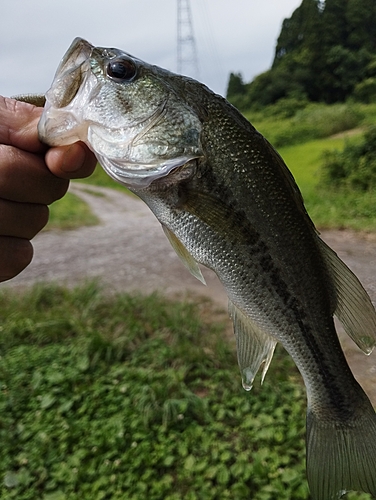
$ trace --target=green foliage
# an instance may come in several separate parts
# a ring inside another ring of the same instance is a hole
[[[311,141],[301,144],[279,148],[279,151],[292,172],[302,192],[307,210],[312,219],[318,228],[350,229],[361,231],[374,232],[376,228],[376,191],[371,190],[363,191],[333,187],[326,184],[322,181],[322,164],[325,151],[334,151],[342,149],[347,144],[359,144],[362,136],[359,131],[358,135],[352,135],[347,138],[334,138]]]
[[[374,0],[302,0],[301,5],[295,10],[290,18],[284,20],[275,51],[275,57],[271,68],[248,84],[242,85],[242,100],[233,91],[227,95],[230,101],[239,105],[241,110],[255,109],[272,104],[283,98],[297,97],[316,102],[336,103],[345,101],[357,89],[358,96],[364,96],[365,90],[357,87],[370,77],[370,69],[375,65],[376,35],[376,5]]]
[[[245,85],[243,81],[242,75],[239,73],[230,73],[229,81],[228,86],[227,95],[231,97],[238,95],[244,94],[246,90]]]
[[[376,102],[376,77],[371,77],[365,79],[361,82],[356,85],[354,89],[353,98],[357,101],[365,103],[372,103]]]
[[[340,187],[358,191],[367,191],[374,190],[376,183],[376,129],[375,127],[368,130],[362,142],[358,144],[347,144],[342,151],[330,151],[325,154],[322,172],[324,184],[328,186]]]
[[[50,215],[48,224],[45,229],[75,229],[82,226],[93,225],[97,224],[98,220],[86,203],[72,193],[68,193],[61,199],[54,203],[50,207]]]
[[[221,325],[210,325],[199,319],[201,310],[208,317],[208,304],[171,303],[155,295],[143,298],[126,295],[107,296],[93,284],[71,290],[55,287],[37,287],[24,294],[2,293],[0,299],[1,334],[0,397],[0,466],[1,474],[0,497],[5,500],[70,500],[135,499],[146,498],[155,500],[204,499],[251,499],[259,500],[308,499],[305,479],[304,424],[305,402],[304,389],[289,357],[279,349],[263,386],[247,394],[241,387],[233,343],[225,340]]]
[[[282,99],[272,106],[266,107],[263,112],[256,113],[250,112],[244,114],[264,136],[277,148],[290,145],[302,143],[311,140],[328,137],[334,134],[355,128],[359,125],[364,117],[363,111],[360,107],[350,103],[330,105],[316,104],[308,104],[304,101],[289,98],[291,99]]]

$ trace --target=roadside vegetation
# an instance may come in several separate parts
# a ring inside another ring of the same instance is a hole
[[[224,334],[224,325],[213,321],[214,312],[210,303],[171,302],[157,295],[142,297],[123,294],[108,296],[94,282],[69,290],[53,286],[37,286],[22,294],[3,291],[0,297],[0,388],[0,496],[2,500],[140,500],[208,500],[219,499],[288,500],[309,499],[305,475],[305,391],[293,362],[282,349],[278,349],[262,388],[259,377],[250,393],[242,390],[233,339]],[[367,494],[348,497],[366,500]]]
[[[318,228],[349,229],[360,231],[372,232],[376,231],[376,193],[373,183],[376,175],[371,158],[376,151],[373,145],[374,140],[368,132],[376,122],[376,106],[356,103],[352,102],[332,105],[312,103],[299,106],[295,101],[287,99],[267,108],[262,112],[246,112],[246,116],[263,135],[274,145],[286,162],[302,192],[307,210]],[[328,163],[336,159],[337,165],[346,161],[347,156],[347,172],[351,172],[357,161],[360,166],[356,170],[357,182],[338,182],[334,175],[328,175],[329,168]],[[363,150],[369,152],[364,155]]]
[[[92,212],[87,204],[77,196],[69,192],[62,198],[62,199],[50,206],[50,216],[47,228],[50,229],[58,229],[63,230],[72,229],[76,229],[83,226],[94,225],[99,222],[97,217]]]
[[[259,380],[251,394],[242,389],[232,340],[225,337],[223,325],[201,319],[208,316],[209,303],[196,304],[167,301],[159,296],[139,297],[124,295],[109,296],[93,283],[69,291],[54,286],[36,287],[23,294],[3,292],[0,298],[0,384],[1,388],[0,407],[0,497],[4,500],[71,500],[134,499],[147,498],[152,500],[205,499],[306,499],[304,426],[305,392],[293,363],[283,351],[279,349],[262,389]]]

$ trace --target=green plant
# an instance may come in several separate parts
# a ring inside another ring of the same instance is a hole
[[[45,229],[75,229],[82,226],[89,225],[94,225],[98,223],[98,219],[91,211],[89,207],[85,202],[75,195],[69,192],[61,199],[54,203],[50,207],[50,215],[48,224]]]
[[[200,312],[203,307],[207,319],[209,304],[173,303],[157,295],[142,297],[123,295],[109,296],[94,283],[69,290],[54,286],[38,286],[23,294],[2,293],[0,299],[0,357],[0,441],[0,498],[5,499],[29,500],[37,498],[48,500],[152,499],[157,500],[234,498],[264,500],[308,499],[304,458],[304,389],[292,362],[282,349],[278,349],[263,388],[257,386],[249,395],[241,387],[233,343],[226,339],[221,325],[200,320]]]
[[[347,144],[342,152],[336,151],[326,152],[324,156],[324,161],[322,169],[323,181],[325,185],[333,186],[337,188],[341,187],[361,191],[366,191],[371,190],[375,187],[376,179],[376,128],[374,127],[367,131],[362,142],[358,144]]]
[[[309,141],[329,137],[333,135],[359,126],[364,118],[364,115],[361,106],[352,104],[338,104],[329,106],[321,104],[308,104],[299,100],[286,99],[267,108],[261,113],[246,112],[245,115],[255,126],[260,132],[264,134],[274,147],[279,148],[303,143]],[[273,117],[273,109],[275,113]]]

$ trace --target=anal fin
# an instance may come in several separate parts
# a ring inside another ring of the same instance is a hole
[[[205,285],[206,283],[199,266],[196,260],[192,256],[181,242],[175,235],[172,231],[162,224],[163,229],[165,234],[176,253],[181,260],[184,265],[190,272],[190,273]]]
[[[242,383],[245,390],[251,390],[254,379],[261,365],[264,363],[261,382],[263,382],[273,356],[274,351],[277,341],[268,334],[263,331],[244,314],[236,305],[229,301],[229,313],[234,325],[234,331],[236,338],[238,362],[240,368],[242,379]]]
[[[319,238],[319,240],[324,258],[327,263],[336,288],[337,298],[337,306],[334,313],[342,324],[346,332],[364,353],[368,355],[371,353],[376,344],[376,312],[369,296],[356,276],[328,245]]]

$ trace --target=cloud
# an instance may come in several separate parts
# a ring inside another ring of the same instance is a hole
[[[118,47],[148,62],[176,71],[177,9],[177,0],[95,0],[65,0],[59,3],[48,0],[12,0],[12,2],[3,2],[0,23],[0,94],[9,95],[24,93],[44,92],[49,87],[60,59],[74,38],[81,35],[95,45]],[[274,53],[275,44],[283,19],[290,16],[293,10],[300,5],[300,0],[233,0],[230,5],[228,0],[190,0],[193,26],[199,60],[200,79],[215,91],[224,94],[230,71],[241,71],[247,81],[270,66]]]

